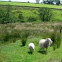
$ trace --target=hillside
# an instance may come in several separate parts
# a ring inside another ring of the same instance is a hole
[[[12,2],[1,2],[0,0],[0,62],[62,62],[62,5],[54,5],[40,4],[28,3]],[[55,8],[50,10],[52,10],[52,15],[53,13],[51,20],[47,21],[44,21],[44,22],[40,19],[39,14],[39,8],[42,7],[48,7],[48,9],[51,8]],[[46,55],[46,50],[44,49],[40,49],[39,42],[40,39],[44,39],[46,38],[52,38],[52,41],[54,38],[53,44],[47,49],[47,53]],[[29,47],[28,49],[28,44],[31,43],[32,41],[35,45],[35,49],[33,53],[34,54],[30,54]],[[26,45],[24,46],[23,47],[22,42],[26,42]],[[28,32],[28,36],[27,34]],[[58,9],[60,10],[57,10]],[[22,20],[24,21],[21,21]]]
[[[47,53],[48,54],[43,53],[39,51],[40,49],[39,44],[39,40],[43,38],[44,37],[48,37],[49,35],[49,33],[50,35],[53,29],[53,26],[60,26],[61,25],[62,27],[62,23],[60,22],[59,24],[58,22],[56,23],[52,24],[54,23],[18,23],[14,24],[16,23],[10,24],[3,24],[5,25],[1,24],[0,23],[0,28],[1,30],[0,31],[3,30],[2,32],[6,29],[11,30],[11,28],[14,29],[19,30],[17,31],[22,30],[27,30],[31,32],[30,36],[28,37],[27,42],[25,46],[22,46],[21,40],[20,37],[17,41],[16,40],[14,44],[11,40],[11,39],[7,42],[3,43],[5,42],[0,41],[0,62],[29,62],[27,61],[32,62],[62,62],[62,41],[61,44],[60,48],[59,48],[55,50],[53,50],[53,47],[48,48]],[[35,44],[35,50],[32,55],[31,53],[30,55],[28,45],[31,41],[32,42]],[[0,35],[0,40],[1,38],[1,33]],[[20,31],[19,34],[21,33]],[[8,40],[8,37],[7,38]]]
[[[22,6],[26,6],[39,7],[46,7],[51,8],[62,9],[62,5],[55,5],[43,4],[39,4],[31,3],[27,3],[15,2],[4,2],[0,1],[0,5],[9,5],[7,4],[11,5]]]
[[[0,45],[0,62],[29,62],[27,61],[32,62],[62,62],[62,44],[61,46],[58,50],[57,48],[54,52],[52,48],[49,48],[48,51],[47,55],[43,54],[37,51],[39,51],[39,45],[36,45],[36,49],[35,50],[33,54],[31,54],[33,55],[29,54],[28,44],[30,40],[31,42],[34,41],[38,41],[42,38],[30,38],[32,39],[28,39],[27,45],[24,47],[21,46],[21,42],[19,41],[15,42],[17,43],[4,44]],[[34,43],[36,44],[36,42]]]
[[[17,6],[17,2],[6,2],[4,3],[2,2],[2,3],[0,1],[1,5],[0,5],[0,13],[3,14],[8,11],[8,8],[10,12],[9,13],[10,13],[10,19],[11,19],[11,21],[8,20],[9,22],[16,22],[19,21],[19,15],[22,14],[23,18],[24,18],[24,22],[42,22],[42,20],[40,18],[38,9],[39,10],[39,7],[33,7],[33,6],[30,6],[30,7],[29,6]],[[60,6],[58,6],[56,9],[55,8],[50,10],[52,10],[52,15],[53,15],[50,21],[62,21],[62,10],[58,9],[58,7],[60,8]],[[45,4],[35,4],[35,5],[44,5],[44,6],[47,6]],[[23,4],[31,4],[34,5],[33,3],[23,3]],[[7,5],[7,4],[12,3],[12,6],[11,5]],[[51,7],[54,7],[55,5],[53,6],[52,4]],[[7,3],[6,5],[3,4]],[[2,10],[4,13],[1,12]],[[50,5],[48,5],[50,7]],[[6,18],[6,15],[5,18]],[[15,3],[13,4],[13,3]],[[16,3],[16,4],[15,4]],[[20,4],[20,3],[19,4]],[[22,3],[21,3],[22,4]],[[14,4],[15,4],[15,5]],[[58,10],[57,9],[58,9]],[[1,20],[2,20],[2,19]]]

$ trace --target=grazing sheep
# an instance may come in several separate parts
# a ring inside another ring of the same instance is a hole
[[[29,46],[30,52],[32,53],[34,51],[35,47],[34,43],[30,43]]]
[[[50,47],[53,42],[50,38],[45,38],[47,39],[41,39],[39,42],[40,48],[46,48],[46,51],[48,47]]]

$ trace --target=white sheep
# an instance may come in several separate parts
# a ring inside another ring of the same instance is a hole
[[[30,43],[29,45],[29,49],[31,53],[34,51],[35,47],[34,43]]]
[[[50,47],[53,42],[50,38],[45,38],[47,39],[41,39],[39,42],[40,48],[46,48],[46,51],[48,47]]]

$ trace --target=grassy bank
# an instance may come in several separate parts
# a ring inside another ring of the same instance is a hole
[[[55,29],[53,28],[54,26],[59,26],[60,29],[60,26],[59,25],[61,25],[62,26],[62,23],[61,22],[56,22],[54,24],[49,22],[48,23],[45,23],[43,22],[43,23],[12,23],[12,24],[0,24],[0,32],[2,33],[2,32],[4,32],[6,31],[10,33],[14,29],[18,30],[18,32],[17,31],[12,32],[12,34],[15,32],[16,34],[15,35],[17,35],[17,33],[19,33],[20,35],[21,31],[19,32],[19,30],[28,30],[30,33],[29,37],[28,37],[26,45],[23,47],[21,42],[21,38],[18,39],[16,40],[14,39],[15,40],[15,43],[11,42],[11,39],[8,41],[7,42],[3,42],[0,40],[0,62],[28,62],[29,61],[29,62],[62,62],[62,42],[61,42],[61,46],[60,46],[61,47],[55,50],[55,51],[53,51],[53,47],[48,48],[48,52],[47,55],[41,52],[39,52],[40,48],[39,48],[39,44],[38,44],[40,39],[42,39],[42,38],[50,37],[50,34],[53,32],[53,29]],[[29,53],[28,45],[30,42],[33,42],[35,44],[36,47],[35,47],[35,50],[33,54],[31,54]],[[0,34],[0,39],[1,39],[1,34]],[[5,29],[7,29],[5,30]],[[4,34],[4,33],[3,33]],[[16,37],[17,38],[17,37]],[[8,38],[7,38],[8,39]]]
[[[8,12],[10,19],[7,21],[12,22],[19,22],[20,21],[19,16],[21,13],[24,19],[24,22],[42,22],[41,18],[40,20],[39,11],[38,12],[39,8],[25,7],[10,6],[6,7],[8,6],[0,6],[0,10],[1,14],[5,14],[8,10],[6,9],[11,9],[9,11],[11,12]],[[49,21],[62,21],[62,10],[59,10],[51,9],[52,11],[52,15],[53,13],[51,20]],[[3,12],[4,13],[1,12],[2,10]],[[6,15],[5,18],[7,18]],[[3,15],[2,18],[4,17]],[[54,6],[53,5],[53,7],[54,7]],[[1,20],[2,20],[2,19],[1,18]]]
[[[21,43],[22,42],[18,41],[15,43],[6,44],[4,45],[5,44],[0,45],[0,62],[29,62],[27,61],[32,62],[62,62],[62,44],[60,48],[55,50],[54,52],[52,48],[52,47],[48,49],[48,54],[46,55],[39,52],[39,45],[38,44],[36,45],[36,43],[37,42],[42,38],[36,37],[38,38],[32,38],[27,40],[27,43],[25,47],[23,47],[22,48]],[[31,42],[34,41],[34,44],[37,46],[35,48],[35,50],[33,54],[31,54],[33,55],[29,54],[28,44]]]
[[[12,5],[23,6],[27,6],[40,7],[44,7],[53,8],[62,9],[62,5],[54,5],[42,4],[38,4],[30,3],[26,3],[14,2],[1,2],[0,0],[0,5],[9,5],[7,4]]]
[[[0,5],[5,5],[10,4],[8,7],[6,6],[0,6],[0,22],[1,20],[2,24],[0,24],[0,62],[62,62],[62,36],[61,38],[62,34],[62,10],[58,10],[52,9],[53,13],[53,15],[52,19],[48,22],[44,21],[46,22],[42,22],[39,17],[39,15],[38,8],[26,7],[21,7],[13,6],[9,6],[12,5],[28,6],[43,7],[47,6],[47,7],[51,8],[49,7],[53,8],[51,7],[55,8],[62,9],[61,4],[60,6],[54,5],[37,4],[29,3],[9,2],[0,2]],[[47,54],[44,54],[46,53],[41,51],[40,53],[39,41],[40,39],[45,38],[50,38],[48,37],[53,38],[51,39],[55,41],[54,42],[50,48],[48,48]],[[35,44],[35,52],[34,50],[33,54],[30,54],[29,50],[28,45],[31,41],[32,42]],[[20,20],[21,20],[20,15],[22,14],[23,16],[21,17],[25,19],[24,20],[25,23],[20,23],[19,19]],[[3,20],[5,22],[10,21],[6,24],[3,24]],[[34,22],[28,22],[33,19]],[[21,43],[26,42],[24,46],[23,45],[23,44]],[[54,44],[56,48],[54,51]],[[32,18],[33,16],[35,19]],[[31,16],[31,19],[28,18],[30,18]],[[61,28],[61,32],[60,30]],[[34,21],[35,20],[37,21]],[[9,23],[10,22],[12,23]]]

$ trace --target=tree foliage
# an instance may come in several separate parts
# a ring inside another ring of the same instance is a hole
[[[0,24],[5,24],[10,22],[10,18],[11,18],[10,14],[11,10],[11,6],[9,5],[7,5],[6,9],[0,9]]]
[[[44,21],[50,21],[52,17],[52,13],[53,14],[51,9],[46,7],[43,7],[39,9],[39,15],[41,20]]]
[[[36,3],[39,3],[40,0],[36,0]]]

